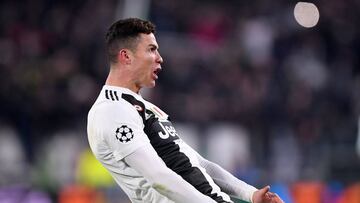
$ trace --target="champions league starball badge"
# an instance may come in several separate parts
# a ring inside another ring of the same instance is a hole
[[[126,143],[132,140],[134,136],[132,129],[130,128],[126,125],[122,125],[122,126],[117,128],[116,131],[116,137],[120,142],[125,143]]]

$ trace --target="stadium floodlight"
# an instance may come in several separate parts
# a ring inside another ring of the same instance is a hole
[[[320,16],[319,11],[316,5],[312,3],[306,2],[299,2],[295,5],[294,12],[294,16],[297,22],[302,26],[308,28],[314,27],[318,23]]]

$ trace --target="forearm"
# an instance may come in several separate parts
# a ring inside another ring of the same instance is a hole
[[[211,198],[201,193],[197,190],[191,185],[174,172],[168,168],[166,166],[163,161],[159,158],[154,149],[148,146],[146,146],[139,149],[132,154],[125,158],[125,161],[133,168],[145,177],[150,183],[155,190],[167,197],[175,202],[184,203],[194,202],[207,203],[216,203]]]
[[[223,191],[232,196],[236,196],[245,201],[252,202],[252,198],[253,194],[257,189],[254,187],[238,179],[230,173],[218,165],[205,159],[202,159],[200,163],[206,170],[213,179],[215,182]]]
[[[183,203],[195,202],[206,203],[214,203],[216,202],[209,197],[204,195],[198,191],[192,186],[184,180],[179,176],[173,172],[169,170],[169,171],[158,172],[157,175],[159,177],[154,177],[153,180],[150,180],[154,189],[155,189],[160,193],[166,196],[170,199],[176,202]]]

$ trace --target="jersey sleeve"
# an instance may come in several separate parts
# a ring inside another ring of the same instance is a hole
[[[197,203],[216,203],[212,198],[203,194],[195,188],[189,183],[184,180],[181,176],[177,174],[173,171],[169,169],[157,154],[153,147],[149,144],[138,149],[133,153],[125,158],[126,163],[128,164],[137,171],[141,174],[151,183],[152,187],[160,193],[167,197],[175,202],[182,203],[196,202]]]
[[[212,178],[216,184],[220,187],[222,191],[233,197],[235,197],[248,202],[252,202],[252,197],[255,191],[257,191],[257,188],[244,182],[244,181],[238,179],[229,172],[227,171],[217,164],[206,159],[185,143],[184,143],[190,151],[197,156],[197,159],[202,167],[204,167],[208,173]]]
[[[147,136],[143,131],[144,125],[142,119],[136,110],[132,105],[125,103],[120,102],[110,105],[108,105],[101,109],[97,117],[100,124],[98,129],[102,135],[104,140],[113,152],[116,160],[120,160],[132,153],[139,148],[150,142]]]

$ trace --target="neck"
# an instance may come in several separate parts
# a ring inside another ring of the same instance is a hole
[[[124,69],[116,67],[111,67],[107,78],[105,84],[108,85],[122,87],[129,89],[134,92],[137,93],[139,93],[140,87],[137,86],[131,76],[132,75],[128,73],[127,74],[126,69]]]

